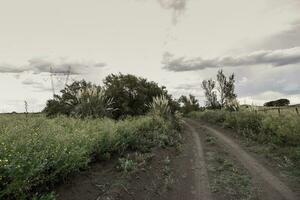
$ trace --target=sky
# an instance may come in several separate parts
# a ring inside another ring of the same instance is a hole
[[[55,93],[58,94],[65,84],[77,80],[84,79],[99,84],[109,73],[133,74],[147,78],[167,87],[168,91],[177,98],[181,95],[194,94],[199,100],[201,105],[205,105],[201,83],[204,79],[215,78],[218,70],[223,69],[226,74],[236,73],[236,92],[240,103],[260,105],[267,101],[282,98],[289,98],[292,104],[300,103],[300,0],[228,0],[224,1],[216,0],[30,0],[23,1],[15,0],[0,0],[0,112],[24,112],[24,101],[28,102],[29,112],[37,112],[43,109],[47,100],[52,98],[53,93],[51,85],[50,68],[52,68]],[[69,71],[70,75],[68,81],[66,75]]]

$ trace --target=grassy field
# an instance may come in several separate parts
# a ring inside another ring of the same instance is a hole
[[[222,110],[207,110],[202,112],[193,112],[189,114],[189,117],[202,120],[213,124],[217,124],[223,127],[231,129],[241,137],[256,144],[255,147],[256,151],[261,153],[273,160],[279,166],[293,177],[295,177],[300,183],[300,117],[296,114],[285,114],[281,113],[281,115],[270,112],[258,112],[247,110],[243,110],[236,112],[230,112]]]
[[[295,116],[300,116],[300,107],[299,105],[295,105],[293,106],[275,107],[271,107],[257,106],[253,108],[256,110],[257,110],[257,112],[268,114],[277,115],[281,115],[288,116],[286,115]]]
[[[128,151],[147,151],[154,146],[161,146],[172,145],[178,136],[178,132],[174,129],[174,124],[170,121],[155,115],[144,116],[133,118],[129,118],[122,121],[116,121],[109,119],[87,119],[83,120],[63,117],[48,119],[41,115],[37,115],[25,117],[25,115],[10,114],[8,115],[0,115],[0,199],[25,199],[29,197],[39,197],[56,183],[61,181],[68,176],[86,168],[94,159],[101,160],[109,159],[114,155],[121,155]]]

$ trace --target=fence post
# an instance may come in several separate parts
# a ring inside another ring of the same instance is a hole
[[[278,112],[279,116],[281,113],[280,112],[280,108],[278,108]]]
[[[297,107],[295,108],[297,115],[299,115],[299,111]]]

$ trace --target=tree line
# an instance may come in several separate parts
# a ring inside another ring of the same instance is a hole
[[[53,99],[48,100],[43,111],[49,117],[60,115],[79,117],[83,118],[88,117],[96,118],[101,117],[108,117],[116,119],[121,119],[130,116],[144,115],[144,114],[148,113],[151,107],[151,104],[155,99],[158,103],[157,97],[162,97],[163,100],[167,102],[170,113],[173,114],[177,111],[180,111],[186,113],[200,109],[198,101],[193,95],[186,96],[182,96],[177,100],[172,97],[164,86],[160,86],[155,82],[129,74],[125,75],[121,73],[117,74],[109,74],[104,80],[102,85],[93,84],[84,80],[76,81],[62,89],[60,95],[54,95]]]
[[[161,97],[163,102],[167,102],[170,113],[173,114],[177,111],[187,114],[193,111],[197,111],[207,109],[226,109],[232,111],[239,110],[239,105],[235,91],[235,75],[233,73],[228,76],[225,75],[222,69],[217,72],[216,80],[211,78],[207,80],[203,80],[201,86],[203,88],[205,97],[205,107],[200,107],[199,102],[194,95],[190,94],[187,96],[183,95],[178,99],[173,98],[168,92],[166,88],[146,79],[129,74],[125,75],[121,73],[108,75],[104,80],[102,85],[93,84],[84,80],[76,81],[62,89],[60,95],[54,95],[53,99],[48,100],[43,111],[50,117],[61,115],[74,116],[83,118],[88,117],[96,118],[101,117],[108,117],[116,119],[121,119],[130,116],[144,115],[148,113],[155,98]],[[280,106],[289,105],[289,100],[285,99],[279,99],[279,100],[267,102],[263,106]],[[160,102],[157,98],[155,102]]]

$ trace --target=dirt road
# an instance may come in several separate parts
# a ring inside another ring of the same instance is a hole
[[[290,200],[294,200],[298,199],[288,186],[284,183],[274,174],[273,174],[264,166],[257,160],[248,153],[239,145],[231,138],[227,136],[223,133],[207,125],[193,120],[188,119],[186,120],[187,126],[191,132],[195,132],[195,128],[197,130],[196,134],[201,138],[205,132],[206,133],[217,138],[218,142],[229,154],[233,155],[244,168],[247,169],[251,176],[252,182],[256,187],[259,199],[274,200],[284,200],[282,199]],[[203,156],[203,150],[199,150],[199,154]],[[194,145],[198,145],[196,140]]]

